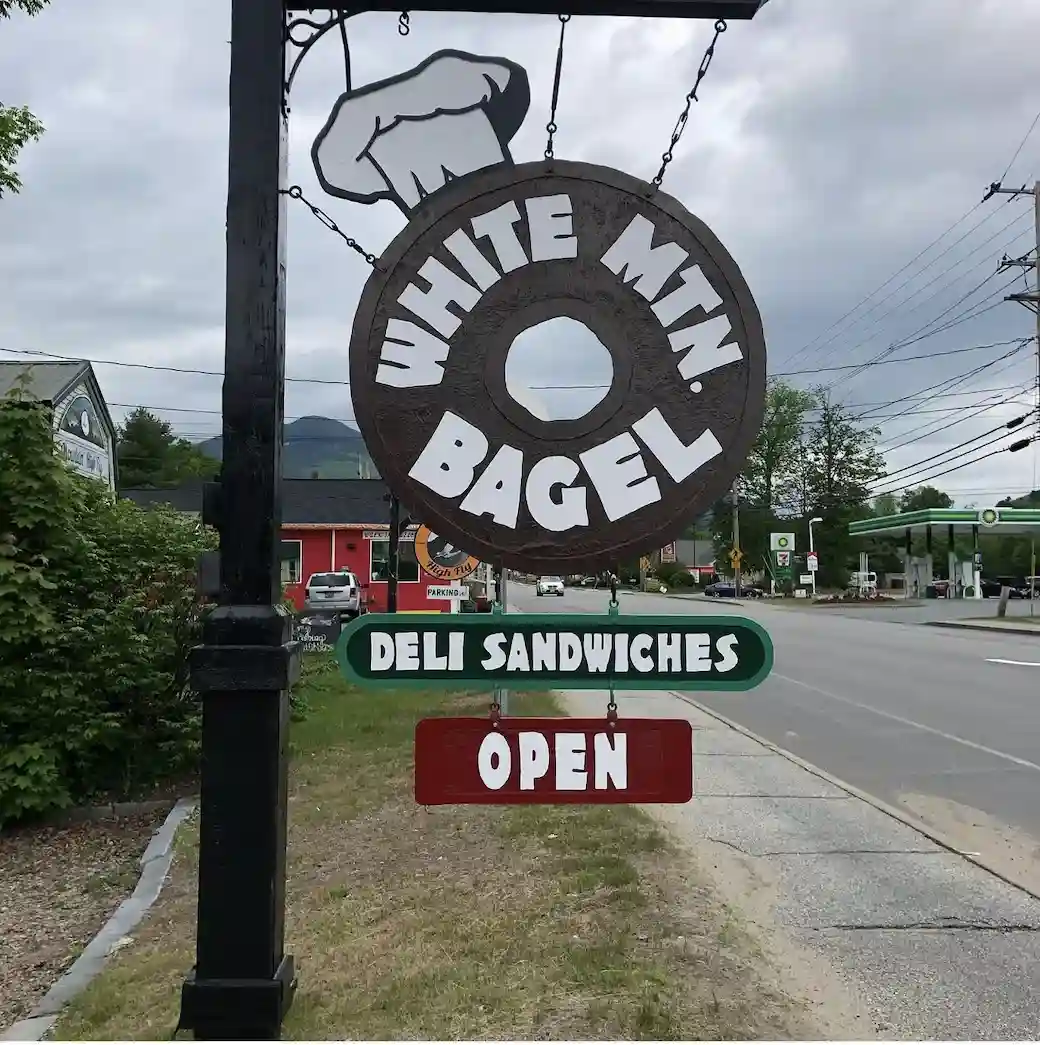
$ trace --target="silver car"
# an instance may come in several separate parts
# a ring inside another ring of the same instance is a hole
[[[544,576],[539,578],[536,584],[536,595],[540,596],[545,595],[553,595],[564,596],[564,584],[562,579],[558,577]]]
[[[341,570],[340,571],[312,574],[308,579],[305,591],[305,602],[307,611],[338,612],[342,614],[357,615],[359,607],[359,585],[356,577],[351,571]]]

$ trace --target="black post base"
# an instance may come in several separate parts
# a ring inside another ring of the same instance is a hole
[[[286,954],[271,980],[247,979],[198,979],[193,967],[182,985],[180,1022],[178,1029],[192,1031],[198,1040],[278,1040],[283,1019],[291,1006],[296,988],[294,958]]]

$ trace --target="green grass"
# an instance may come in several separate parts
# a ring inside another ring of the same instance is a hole
[[[429,715],[487,714],[486,693],[359,690],[340,679],[331,656],[309,658],[298,690],[310,709],[305,720],[293,724],[287,941],[299,969],[299,990],[282,1035],[294,1039],[471,1039],[506,1038],[618,1039],[794,1037],[791,1003],[762,984],[758,967],[748,962],[754,948],[728,911],[699,882],[691,865],[650,818],[634,808],[597,806],[417,807],[411,797],[414,723]],[[176,862],[164,894],[134,939],[65,1014],[54,1033],[63,1039],[169,1039],[177,1019],[180,982],[192,963],[197,825],[191,824],[178,838]],[[512,695],[512,713],[559,714],[551,695]]]

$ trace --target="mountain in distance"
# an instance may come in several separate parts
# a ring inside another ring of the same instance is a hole
[[[378,473],[369,456],[361,434],[355,429],[339,421],[319,416],[306,416],[284,425],[284,445],[282,459],[282,478],[307,479],[341,479],[378,478]],[[199,450],[218,461],[222,456],[222,438],[217,436],[197,444]]]

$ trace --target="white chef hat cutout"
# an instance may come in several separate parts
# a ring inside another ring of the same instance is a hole
[[[526,116],[531,101],[527,73],[521,66],[504,58],[479,56],[453,50],[437,52],[409,71],[341,94],[312,148],[312,157],[320,184],[327,193],[362,204],[391,199],[409,217],[427,197],[451,180],[484,168],[513,162],[508,146]]]

